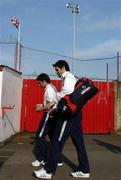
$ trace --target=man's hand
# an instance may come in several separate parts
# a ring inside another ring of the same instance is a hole
[[[55,102],[50,102],[48,105],[49,116],[52,118],[55,114],[56,113],[56,109],[57,105]]]
[[[36,104],[35,109],[38,113],[39,112],[42,111],[43,105],[44,104]]]
[[[47,104],[47,108],[50,112],[55,104],[55,102],[50,102]]]
[[[50,112],[53,108],[53,107],[55,104],[55,102],[49,102],[48,104],[44,106],[43,104],[38,104],[35,106],[35,110],[38,112],[43,111],[49,111]]]

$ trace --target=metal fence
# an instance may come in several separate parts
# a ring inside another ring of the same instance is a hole
[[[121,56],[117,55],[117,51],[116,54],[115,53],[113,57],[103,57],[103,53],[101,57],[97,57],[93,59],[82,59],[76,58],[73,60],[72,58],[66,55],[63,55],[58,53],[52,52],[45,50],[29,48],[22,45],[21,50],[21,71],[23,74],[23,78],[30,78],[30,79],[35,77],[39,74],[43,72],[45,72],[49,75],[54,79],[56,78],[54,70],[52,66],[53,63],[60,59],[64,59],[69,63],[71,71],[72,71],[72,67],[73,63],[72,62],[74,61],[74,74],[79,77],[82,76],[87,76],[91,78],[91,79],[106,80],[110,81],[109,80],[115,79],[121,80]],[[0,64],[3,64],[14,68],[15,63],[16,49],[16,44],[7,42],[9,43],[0,42]]]

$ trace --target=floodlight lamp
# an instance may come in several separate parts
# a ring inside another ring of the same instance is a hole
[[[78,10],[80,8],[78,4],[77,3],[76,7]]]
[[[76,9],[76,13],[79,13],[80,12],[79,8],[77,11]]]
[[[75,10],[76,8],[76,13],[79,13],[80,11],[80,9],[79,5],[76,5],[76,6]]]
[[[67,3],[66,6],[68,9],[70,7],[70,3]]]

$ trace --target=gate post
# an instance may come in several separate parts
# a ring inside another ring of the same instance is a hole
[[[115,81],[114,86],[115,98],[114,96],[115,100],[114,103],[115,101],[115,127],[114,128],[116,132],[121,133],[121,82],[118,82]],[[117,83],[118,83],[118,97],[117,94]]]

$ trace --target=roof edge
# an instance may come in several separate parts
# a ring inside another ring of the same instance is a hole
[[[22,72],[16,70],[8,66],[0,64],[0,71],[3,71],[4,67],[5,67],[14,71],[20,74],[22,74]]]

